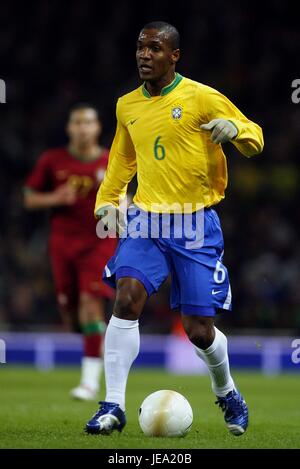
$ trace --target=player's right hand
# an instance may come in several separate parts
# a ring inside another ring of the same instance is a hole
[[[64,184],[59,186],[52,194],[53,205],[55,206],[72,205],[75,203],[76,199],[76,192],[74,188],[67,183]]]
[[[120,216],[118,208],[113,205],[106,205],[106,206],[99,208],[96,213],[96,217],[102,222],[107,229],[107,231],[111,231],[116,233],[120,236],[122,235],[123,229],[122,224],[119,220]]]

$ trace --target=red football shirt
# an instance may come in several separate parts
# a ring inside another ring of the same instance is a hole
[[[57,233],[63,233],[67,236],[72,236],[96,237],[96,221],[94,217],[94,208],[97,191],[102,180],[107,166],[109,153],[107,149],[104,149],[97,159],[90,161],[83,161],[71,155],[66,148],[58,148],[56,149],[51,149],[42,154],[25,183],[25,187],[38,191],[52,191],[62,184],[69,183],[75,188],[77,195],[76,201],[73,205],[57,207],[53,208],[51,212],[51,226],[52,234]]]

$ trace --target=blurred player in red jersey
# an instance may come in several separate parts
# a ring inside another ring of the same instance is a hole
[[[105,299],[113,296],[112,290],[101,281],[102,272],[107,261],[114,252],[116,241],[110,238],[99,239],[96,234],[96,221],[93,215],[96,194],[103,177],[108,161],[108,150],[99,146],[98,141],[102,128],[97,110],[89,104],[78,104],[71,109],[66,129],[69,139],[69,146],[50,150],[42,154],[25,183],[24,204],[27,209],[51,209],[51,224],[49,244],[49,251],[58,303],[65,326],[70,330],[75,322],[79,322],[84,338],[84,355],[82,361],[81,380],[79,386],[71,390],[71,395],[75,398],[85,400],[95,399],[99,390],[100,375],[102,370],[102,339],[105,331],[104,312]]]

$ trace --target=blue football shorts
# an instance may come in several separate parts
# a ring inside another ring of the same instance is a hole
[[[219,218],[215,210],[211,208],[206,208],[185,216],[178,214],[157,214],[143,211],[133,204],[127,211],[127,229],[120,240],[114,256],[109,261],[105,267],[103,274],[103,281],[115,288],[118,280],[124,277],[130,277],[139,280],[144,286],[149,296],[158,290],[167,277],[171,273],[171,309],[177,310],[186,315],[213,316],[224,310],[231,310],[231,290],[227,270],[222,261],[224,249],[224,242]]]

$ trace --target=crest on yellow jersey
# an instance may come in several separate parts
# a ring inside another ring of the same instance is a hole
[[[181,119],[182,117],[182,111],[183,113],[182,107],[178,106],[174,107],[173,107],[171,111],[172,117],[175,121],[177,121]]]

